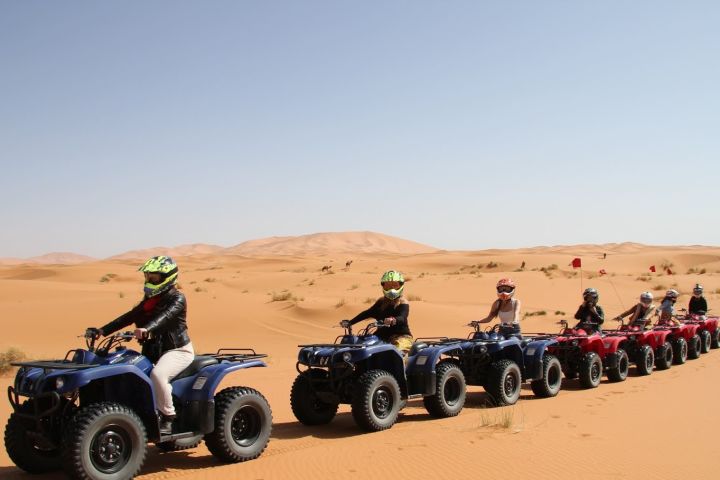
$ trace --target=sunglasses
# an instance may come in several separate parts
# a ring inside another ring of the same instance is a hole
[[[515,288],[514,287],[506,286],[500,286],[502,287],[497,287],[497,292],[500,293],[511,293],[513,292]]]

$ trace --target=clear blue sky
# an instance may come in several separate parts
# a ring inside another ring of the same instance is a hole
[[[373,230],[449,249],[634,241],[656,244],[720,244],[720,2],[710,1],[211,1],[1,1],[0,13],[0,256],[29,256],[60,250],[105,257],[134,248],[200,242],[232,245],[251,238],[330,231]]]

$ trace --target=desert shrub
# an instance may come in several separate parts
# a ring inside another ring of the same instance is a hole
[[[667,289],[667,287],[665,285],[661,284],[657,284],[653,286],[653,290],[656,291],[668,290]]]
[[[507,429],[513,425],[514,419],[514,408],[503,408],[499,409],[493,408],[482,409],[480,416],[480,422],[482,427],[497,427]]]
[[[422,298],[418,295],[414,294],[410,294],[406,297],[408,301],[422,301]]]
[[[123,292],[119,292],[118,295],[120,299],[121,297],[121,299],[125,297],[125,294]]]
[[[216,282],[216,279],[212,277],[207,277],[209,278],[205,278],[204,281],[208,283],[212,283]]]
[[[556,312],[555,310],[555,315],[562,316],[566,315],[566,312],[558,310]]]
[[[278,293],[273,291],[271,295],[271,301],[274,302],[278,302],[290,300],[294,300],[293,293],[287,290],[283,290],[283,291]]]
[[[350,286],[349,290],[354,290],[359,288],[359,285],[358,284],[354,284]]]
[[[491,261],[490,262],[486,264],[486,268],[491,269],[497,268],[499,265],[498,263]]]
[[[198,286],[196,287],[195,287],[194,291],[198,293],[206,292],[207,290],[205,288]]]
[[[540,316],[544,316],[547,315],[547,312],[543,310],[539,311],[531,312],[526,312],[524,315],[524,317]]]
[[[0,352],[0,374],[5,374],[13,368],[11,363],[23,360],[27,357],[22,351],[14,347],[10,347],[3,352]]]
[[[335,305],[335,307],[336,309],[341,307],[345,305],[346,304],[346,300],[343,298],[342,298],[338,300],[338,301]]]
[[[102,283],[104,283],[108,282],[112,279],[116,278],[117,276],[117,274],[111,273],[107,273],[101,277],[99,281]]]
[[[371,304],[375,302],[376,300],[375,298],[371,297],[367,297],[364,301],[365,304]]]

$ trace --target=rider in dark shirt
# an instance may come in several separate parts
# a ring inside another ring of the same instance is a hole
[[[583,329],[588,333],[599,332],[602,324],[604,321],[604,312],[601,306],[597,304],[599,297],[597,290],[593,288],[587,288],[583,293],[584,302],[580,306],[574,318],[580,321],[575,327],[575,329]]]
[[[696,284],[693,290],[693,295],[689,301],[688,312],[691,314],[701,315],[705,315],[708,310],[706,298],[703,295],[703,286],[700,284]]]
[[[379,328],[376,334],[381,340],[394,345],[399,349],[405,352],[409,351],[412,345],[412,335],[408,326],[409,303],[403,296],[404,284],[404,277],[400,272],[391,270],[385,273],[381,279],[381,285],[383,289],[383,295],[368,309],[360,313],[351,320],[342,320],[341,325],[345,327],[373,317],[383,324],[384,328]]]

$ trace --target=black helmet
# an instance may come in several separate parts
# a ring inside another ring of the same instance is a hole
[[[588,288],[584,290],[583,295],[584,300],[586,301],[590,298],[595,301],[598,301],[599,297],[598,291],[594,288]]]

